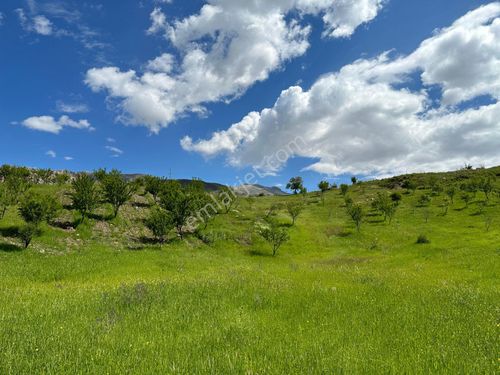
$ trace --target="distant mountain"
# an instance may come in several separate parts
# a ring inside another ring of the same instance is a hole
[[[250,185],[248,184],[244,184],[246,185],[234,186],[232,188],[238,195],[261,196],[280,196],[289,195],[283,191],[278,187],[268,187],[257,184]]]
[[[278,187],[269,187],[257,184],[250,185],[249,183],[244,185],[236,186],[230,186],[238,195],[245,196],[245,195],[252,196],[280,196],[289,195],[283,191]],[[204,183],[206,191],[211,192],[222,190],[220,189],[226,185],[212,182],[208,182],[202,181]],[[128,180],[132,180],[145,176],[142,174],[123,174],[124,178]],[[192,181],[188,179],[180,179],[176,181],[179,181],[183,186],[188,184]]]

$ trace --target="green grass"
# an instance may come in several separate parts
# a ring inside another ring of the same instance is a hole
[[[291,240],[272,258],[270,247],[254,234],[254,223],[272,203],[296,197],[265,197],[242,201],[237,209],[212,221],[204,233],[214,241],[209,246],[191,235],[184,241],[174,240],[162,247],[140,241],[147,233],[141,221],[148,209],[125,206],[118,218],[110,221],[89,220],[74,231],[45,226],[43,235],[27,250],[21,250],[12,234],[21,222],[13,208],[0,223],[0,374],[125,373],[243,373],[247,374],[282,373],[406,373],[493,374],[499,372],[499,307],[500,205],[493,199],[485,212],[494,219],[487,233],[483,215],[476,215],[476,202],[467,209],[456,199],[447,216],[441,216],[440,197],[434,197],[428,222],[424,222],[423,209],[414,207],[419,194],[405,195],[392,224],[382,222],[380,216],[368,216],[359,234],[347,217],[339,191],[327,192],[324,207],[315,192],[307,197],[308,205],[290,231]],[[379,188],[372,183],[356,187],[351,197],[366,207]],[[430,244],[415,244],[420,233],[428,237]],[[291,222],[283,210],[277,218],[284,223]],[[63,216],[72,221],[72,213],[64,212]],[[43,186],[36,189],[60,189]]]

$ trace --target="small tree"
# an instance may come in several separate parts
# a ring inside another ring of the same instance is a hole
[[[485,194],[486,200],[487,201],[489,201],[490,195],[494,190],[494,186],[493,179],[490,177],[489,177],[481,179],[478,183],[478,186],[479,190],[483,192]]]
[[[52,220],[56,215],[59,208],[59,204],[53,196],[39,194],[31,192],[27,194],[20,200],[19,207],[19,213],[26,223],[19,231],[19,236],[21,239],[25,248],[29,246],[33,238],[41,234],[40,226],[41,222]]]
[[[353,176],[351,177],[351,181],[353,185],[356,185],[358,181],[357,177]]]
[[[361,205],[357,204],[352,204],[348,209],[348,213],[352,220],[355,224],[358,232],[359,232],[365,215],[364,211]]]
[[[165,183],[160,194],[160,206],[169,212],[179,235],[182,239],[185,233],[184,229],[190,218],[196,216],[197,211],[204,207],[207,201],[207,195],[201,182],[194,180],[186,186],[182,187],[179,182],[170,180]]]
[[[446,196],[443,200],[442,206],[443,210],[443,216],[445,216],[449,213],[448,212],[451,200],[447,197]]]
[[[304,189],[303,185],[303,181],[302,177],[298,176],[299,177],[294,177],[290,178],[290,179],[286,186],[287,189],[291,190],[296,194]]]
[[[0,187],[0,221],[4,217],[7,210],[11,203],[10,196],[9,198],[9,193],[5,184],[1,182]]]
[[[162,189],[163,183],[164,185],[165,180],[155,176],[146,175],[148,176],[144,176],[144,180],[145,192],[151,194],[155,202],[156,202],[159,195]]]
[[[22,226],[19,231],[19,237],[21,240],[25,249],[28,248],[31,243],[33,238],[39,236],[41,233],[41,231],[37,225],[28,223]]]
[[[328,181],[324,181],[323,179],[318,185],[319,190],[320,188],[321,194],[321,199],[323,206],[324,204],[324,193],[330,189],[330,185]]]
[[[56,216],[60,206],[56,199],[52,196],[30,192],[21,199],[19,205],[19,215],[28,223],[38,226],[43,221],[49,222]]]
[[[113,217],[116,217],[121,206],[122,206],[131,199],[135,191],[135,187],[132,183],[126,182],[119,170],[113,170],[104,176],[101,181],[104,197],[107,203],[110,203],[113,207]]]
[[[277,222],[273,220],[270,220],[268,225],[260,229],[259,233],[265,240],[271,244],[273,253],[272,253],[274,257],[282,245],[289,240],[289,234],[285,228],[281,228]]]
[[[295,225],[296,220],[303,210],[305,205],[301,202],[288,202],[286,206],[288,212],[292,219],[292,225]]]
[[[387,221],[388,218],[390,224],[396,212],[398,205],[398,201],[394,201],[388,193],[384,192],[379,192],[376,197],[371,206],[380,212],[384,215],[384,221]]]
[[[446,194],[450,200],[452,205],[454,202],[454,198],[456,194],[457,190],[455,186],[452,186],[447,189],[446,190]]]
[[[146,227],[152,232],[157,241],[164,243],[166,237],[170,231],[174,228],[174,224],[172,218],[168,212],[157,207],[156,207],[151,210],[149,217],[148,217],[145,222]]]
[[[100,168],[98,169],[93,171],[93,175],[96,180],[101,183],[103,182],[107,175],[107,172],[105,168]]]
[[[340,187],[341,193],[344,197],[348,193],[349,187],[347,184],[341,184]]]
[[[94,179],[91,175],[85,173],[81,173],[72,181],[72,191],[70,194],[72,201],[73,208],[77,210],[81,215],[83,222],[88,215],[99,205],[100,199],[100,193]]]
[[[419,206],[424,207],[428,206],[431,203],[432,199],[430,195],[426,194],[423,194],[419,197],[418,202]]]
[[[470,193],[468,192],[462,192],[462,194],[460,196],[461,200],[464,202],[465,206],[465,208],[468,208],[471,201],[472,201],[472,197]]]

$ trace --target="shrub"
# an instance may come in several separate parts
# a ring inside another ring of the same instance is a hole
[[[430,241],[427,237],[426,235],[422,234],[420,234],[417,238],[417,239],[416,243],[419,244],[426,244],[430,243]]]
[[[161,192],[162,187],[165,180],[155,176],[153,176],[147,175],[149,176],[144,176],[144,182],[145,192],[151,194],[154,200],[156,201],[160,192]]]
[[[356,185],[358,181],[357,177],[353,176],[351,177],[351,181],[353,185]]]
[[[146,227],[152,232],[157,241],[161,243],[165,242],[165,238],[168,234],[174,227],[174,224],[172,218],[169,213],[157,207],[152,209],[148,217],[145,222]]]

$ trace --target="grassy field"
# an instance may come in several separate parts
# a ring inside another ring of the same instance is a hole
[[[307,207],[290,230],[290,239],[273,258],[269,245],[255,234],[254,223],[272,203],[285,202],[296,197],[262,197],[243,200],[230,214],[217,216],[205,231],[205,242],[193,236],[160,246],[143,240],[148,234],[141,221],[148,209],[144,204],[128,204],[117,218],[109,221],[93,219],[74,230],[45,226],[42,237],[35,239],[28,250],[22,250],[13,234],[21,221],[13,207],[0,223],[0,374],[156,373],[301,374],[325,373],[492,374],[499,372],[500,288],[500,204],[494,197],[481,215],[477,214],[481,193],[467,209],[457,198],[445,217],[440,204],[443,196],[435,197],[427,213],[415,204],[420,193],[405,194],[391,225],[372,213],[367,217],[358,233],[345,212],[344,200],[338,190],[326,192],[324,205],[316,192],[307,196]],[[351,197],[368,208],[370,200],[380,189],[376,184],[365,184],[352,188]],[[420,233],[426,235],[430,244],[415,244]],[[284,224],[291,222],[284,210],[277,217]],[[64,188],[37,186],[61,195]],[[71,211],[62,212],[61,222],[73,219]],[[486,216],[492,219],[491,229],[486,230]]]

